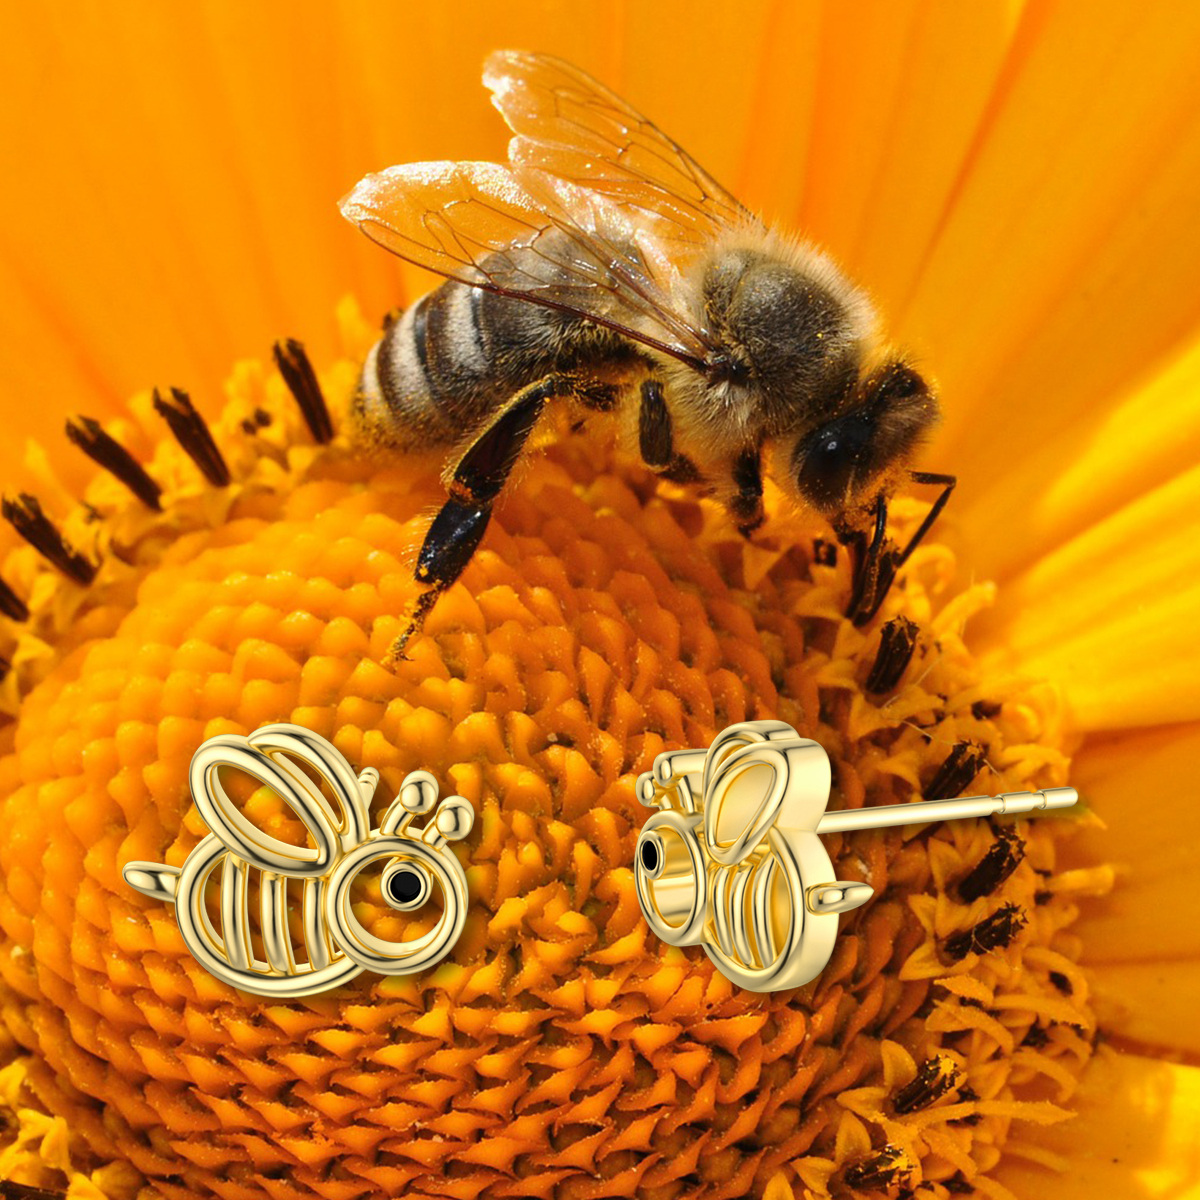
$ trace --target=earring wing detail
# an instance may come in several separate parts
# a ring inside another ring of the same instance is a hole
[[[276,997],[310,996],[342,984],[365,970],[392,975],[420,972],[440,961],[456,943],[465,923],[468,898],[465,871],[448,844],[469,834],[475,817],[470,803],[457,795],[439,801],[437,780],[427,771],[410,772],[376,829],[370,827],[369,804],[380,777],[372,767],[358,774],[331,743],[301,726],[281,723],[262,727],[249,736],[219,735],[203,743],[190,760],[189,785],[198,812],[211,832],[194,848],[181,867],[133,860],[122,869],[125,882],[149,898],[173,903],[183,940],[197,961],[216,978],[247,992]],[[443,912],[431,930],[408,942],[392,942],[374,935],[359,922],[351,907],[351,888],[363,869],[387,860],[379,882],[384,902],[400,912],[415,911],[440,890]],[[308,830],[313,846],[296,846],[265,833],[250,822],[227,795],[218,774],[222,766],[237,769],[273,790]],[[300,884],[302,938],[293,938],[288,919],[289,882]],[[251,934],[251,882],[258,871],[260,958]],[[312,768],[337,799],[339,812],[290,757]],[[205,898],[218,891],[219,931]],[[416,817],[434,815],[421,829],[413,828]],[[208,882],[219,867],[220,884],[211,889]]]

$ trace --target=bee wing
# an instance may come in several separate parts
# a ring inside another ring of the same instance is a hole
[[[497,51],[485,61],[484,84],[493,92],[493,102],[516,135],[508,149],[516,178],[541,200],[549,191],[570,207],[570,197],[549,180],[564,181],[650,220],[658,238],[677,247],[698,249],[726,228],[762,227],[762,222],[730,194],[682,148],[626,102],[579,69],[555,57],[519,51]]]
[[[669,294],[678,280],[677,270],[627,214],[581,186],[558,211],[547,212],[503,165],[478,162],[434,162],[396,166],[366,177],[339,203],[342,213],[372,239],[402,258],[462,283],[584,317],[702,370],[714,342],[674,309]]]

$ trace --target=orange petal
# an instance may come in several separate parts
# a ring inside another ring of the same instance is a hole
[[[1200,1033],[1194,1020],[1195,998],[1200,992],[1200,902],[1194,882],[1200,874],[1200,813],[1194,799],[1195,764],[1200,753],[1200,727],[1193,724],[1089,739],[1076,757],[1072,781],[1108,828],[1087,830],[1066,844],[1063,866],[1109,860],[1120,874],[1110,895],[1084,902],[1077,930],[1083,945],[1083,961],[1089,968],[1098,1018],[1104,1030],[1141,1045],[1200,1053]]]
[[[1200,899],[1194,883],[1200,872],[1200,808],[1195,801],[1195,766],[1200,750],[1200,725],[1173,727],[1090,740],[1076,757],[1072,782],[1108,828],[1084,831],[1064,845],[1065,865],[1110,861],[1120,874],[1116,885],[1108,896],[1087,902],[1080,925],[1088,963],[1162,962],[1187,958],[1200,960]]]
[[[1094,1200],[1099,1197],[1145,1200],[1183,1200],[1200,1195],[1200,1068],[1133,1055],[1101,1050],[1090,1061],[1075,1097],[1079,1116],[1054,1127],[1024,1127],[1006,1144],[1004,1158],[992,1175],[1019,1197],[1053,1196],[1057,1200]]]
[[[1170,1055],[1181,1053],[1200,1057],[1200,1027],[1195,1019],[1197,998],[1200,994],[1200,961],[1162,961],[1130,963],[1100,963],[1091,965],[1089,973],[1093,983],[1092,998],[1100,1028],[1152,1052]]]
[[[993,474],[1078,416],[1087,421],[1089,406],[1189,335],[1200,316],[1200,295],[1193,284],[1200,267],[1200,227],[1194,219],[1195,182],[1200,162],[1200,7],[1091,6],[1084,22],[1072,6],[1029,5],[956,194],[900,326],[923,348],[945,391],[947,418],[937,455],[964,476],[963,497],[985,488]]]
[[[1194,637],[1196,612],[1200,610],[1200,540],[1194,535],[1195,514],[1200,503],[1200,468],[1193,468],[1133,501],[1053,551],[999,589],[997,605],[972,628],[975,645],[994,669],[1020,668],[1022,672],[1053,678],[1061,683],[1081,730],[1090,731],[1200,719],[1200,642]]]
[[[1194,339],[1164,366],[1155,364],[1128,389],[1108,395],[1088,397],[1083,408],[1064,413],[1056,428],[1043,431],[1001,471],[990,471],[975,492],[975,499],[961,504],[956,496],[953,516],[972,548],[972,558],[986,574],[1003,581],[1167,481],[1181,475],[1200,459],[1200,340]]]
[[[807,143],[806,187],[794,210],[782,209],[784,224],[820,242],[866,286],[880,305],[886,324],[895,325],[956,192],[956,185],[992,103],[994,92],[1013,52],[1012,39],[1020,28],[1023,3],[970,6],[944,2],[926,5],[879,3],[825,6],[822,11],[819,83]],[[794,37],[775,46],[774,53],[790,62],[781,79],[792,85],[797,47],[807,43]],[[806,71],[801,64],[798,102],[782,96],[775,102],[784,113],[804,106]],[[794,137],[765,150],[776,158],[789,159]],[[796,14],[815,11],[807,6],[794,5]]]

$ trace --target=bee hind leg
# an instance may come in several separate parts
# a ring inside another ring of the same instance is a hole
[[[508,479],[548,401],[573,395],[577,387],[571,379],[553,374],[521,390],[505,403],[471,442],[446,475],[448,497],[430,525],[420,549],[414,574],[416,581],[427,586],[409,609],[404,632],[393,642],[384,659],[385,667],[406,659],[405,648],[441,596],[459,579],[481,542],[490,519],[493,504]]]

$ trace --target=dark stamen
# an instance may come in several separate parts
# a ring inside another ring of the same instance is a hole
[[[814,539],[812,560],[815,564],[830,567],[836,566],[838,550],[837,544],[818,537]]]
[[[66,434],[70,441],[81,448],[87,456],[118,479],[139,499],[151,509],[161,512],[161,488],[147,473],[140,463],[92,418],[81,415],[66,422]]]
[[[65,1200],[66,1193],[62,1191],[41,1188],[6,1180],[0,1182],[0,1196],[7,1200]]]
[[[1073,986],[1069,978],[1064,973],[1057,971],[1050,971],[1048,975],[1049,980],[1059,991],[1065,995],[1071,995],[1073,992]]]
[[[1025,853],[1025,844],[1010,827],[1000,826],[996,831],[996,840],[981,859],[960,882],[957,889],[960,899],[967,903],[995,892],[999,887],[1013,872],[1022,860]]]
[[[978,745],[968,741],[957,743],[939,768],[924,791],[924,798],[928,800],[950,799],[959,796],[979,771],[984,761],[984,750]]]
[[[900,1185],[911,1177],[912,1170],[904,1150],[887,1144],[882,1150],[851,1165],[844,1172],[844,1182],[850,1189],[883,1190]]]
[[[4,497],[0,504],[0,514],[12,524],[19,534],[53,565],[74,581],[84,585],[91,584],[96,572],[96,566],[66,543],[61,534],[44,514],[36,497],[21,492],[17,501]]]
[[[226,463],[213,438],[205,420],[194,406],[187,392],[178,388],[170,388],[170,402],[156,389],[153,395],[154,409],[165,419],[177,441],[210,483],[219,487],[228,486],[231,477]]]
[[[1027,918],[1018,905],[1009,904],[1002,907],[995,913],[969,929],[955,934],[947,939],[944,946],[947,957],[958,962],[970,953],[984,953],[1010,944],[1027,922]]]
[[[259,429],[270,425],[272,419],[270,414],[260,407],[256,407],[251,415],[240,422],[241,429],[249,436],[256,435]]]
[[[958,1070],[951,1058],[945,1055],[936,1055],[923,1061],[915,1078],[897,1092],[893,1102],[894,1111],[898,1114],[908,1114],[927,1107],[954,1088],[958,1075]]]
[[[14,620],[23,621],[28,619],[29,615],[28,607],[4,580],[0,578],[0,612]]]
[[[882,625],[880,645],[873,664],[865,683],[865,690],[871,693],[883,693],[891,690],[896,686],[911,660],[916,645],[918,625],[905,616],[898,616]]]
[[[275,360],[285,382],[295,398],[316,441],[323,444],[332,440],[333,430],[329,412],[314,371],[302,344],[293,338],[282,342],[276,342],[273,349]]]

